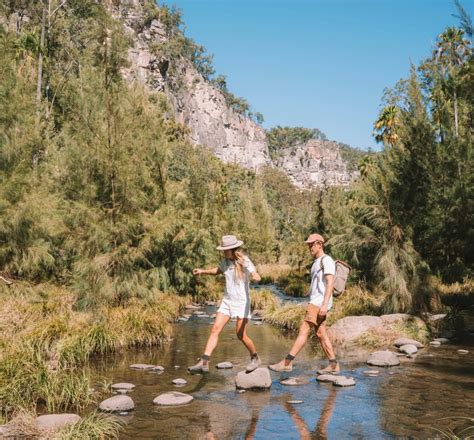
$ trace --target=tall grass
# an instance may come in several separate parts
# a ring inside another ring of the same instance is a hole
[[[287,264],[273,264],[269,263],[267,264],[260,264],[257,266],[257,270],[260,275],[262,279],[261,283],[264,284],[276,283],[282,278],[287,276],[291,271],[291,267]]]
[[[123,423],[118,418],[98,412],[94,412],[89,414],[75,424],[68,425],[54,433],[51,437],[52,440],[75,440],[79,439],[84,440],[105,440],[118,439]]]
[[[273,292],[267,289],[261,289],[259,290],[252,290],[250,294],[251,306],[252,310],[260,310],[265,311],[263,310],[273,309],[277,308],[280,304],[279,299],[275,296]]]
[[[265,321],[278,327],[288,330],[292,331],[296,331],[300,326],[305,314],[306,309],[305,306],[296,304],[287,304],[282,307],[265,309],[263,314]]]

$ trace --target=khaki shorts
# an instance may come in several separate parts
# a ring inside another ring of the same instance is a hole
[[[326,318],[322,321],[317,320],[320,307],[314,305],[310,303],[309,303],[307,307],[305,316],[303,320],[313,324],[314,325],[319,325],[323,323]]]

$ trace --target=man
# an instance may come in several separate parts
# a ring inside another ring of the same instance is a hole
[[[327,334],[325,322],[328,311],[331,309],[333,300],[332,296],[335,271],[335,261],[328,255],[324,254],[324,239],[320,234],[312,233],[306,241],[310,253],[315,259],[311,269],[310,301],[306,313],[305,317],[300,327],[298,336],[291,349],[285,359],[276,364],[270,365],[269,368],[274,371],[284,372],[288,372],[292,371],[292,362],[296,356],[304,346],[313,327],[324,351],[329,360],[329,366],[317,372],[320,374],[336,374],[340,372],[340,368],[335,356],[334,350]]]

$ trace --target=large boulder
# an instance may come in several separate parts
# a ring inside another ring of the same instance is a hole
[[[271,376],[268,368],[259,368],[249,373],[243,371],[238,373],[235,379],[236,389],[269,389],[272,384]]]
[[[132,399],[128,396],[124,395],[118,395],[107,399],[101,402],[99,406],[100,410],[108,412],[123,412],[130,411],[134,409],[134,403]]]
[[[54,414],[42,415],[36,418],[36,424],[39,429],[43,429],[54,430],[64,427],[64,426],[76,423],[81,420],[80,416],[76,414],[70,414],[66,413],[64,414]]]
[[[375,366],[383,367],[387,367],[400,365],[400,362],[397,356],[392,352],[388,350],[383,351],[379,351],[372,353],[367,361],[367,364]]]
[[[374,328],[381,326],[384,323],[380,317],[372,316],[349,316],[336,321],[328,330],[329,336],[336,342],[340,342],[342,343],[354,341],[364,333]]]
[[[184,405],[190,403],[194,399],[193,396],[183,393],[175,391],[164,393],[156,397],[153,401],[154,404],[162,406],[173,406]]]

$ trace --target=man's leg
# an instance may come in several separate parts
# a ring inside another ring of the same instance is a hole
[[[331,342],[326,330],[326,326],[323,321],[316,329],[316,334],[320,342],[322,348],[326,355],[329,360],[329,366],[326,368],[318,371],[319,374],[332,373],[337,373],[341,370],[335,356],[334,350]]]
[[[196,365],[188,368],[188,371],[192,373],[207,372],[209,369],[208,365],[209,363],[209,359],[212,353],[217,345],[219,336],[222,330],[227,323],[231,318],[223,313],[217,312],[215,321],[211,330],[211,333],[209,337],[205,347],[204,354]]]
[[[297,354],[299,353],[306,343],[313,325],[307,321],[303,320],[300,326],[298,335],[291,349],[285,359],[276,364],[270,365],[269,368],[275,371],[292,371],[292,363]]]

